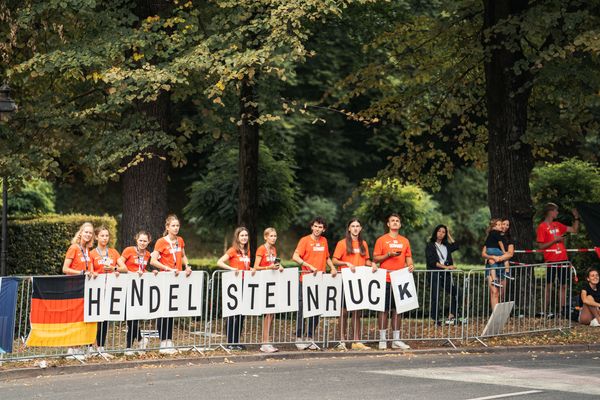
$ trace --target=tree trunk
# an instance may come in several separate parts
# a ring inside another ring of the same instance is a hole
[[[164,160],[164,153],[161,149],[152,148],[145,151],[153,154],[152,158],[145,158],[143,162],[126,170],[121,177],[122,188],[123,213],[120,227],[120,243],[122,248],[134,243],[134,235],[138,230],[147,230],[152,236],[153,241],[162,235],[164,228],[164,221],[168,211],[167,200],[168,170],[168,161]],[[168,131],[170,97],[168,93],[162,93],[155,102],[147,103],[142,103],[138,105],[139,112],[158,122],[163,130]]]
[[[533,244],[533,228],[532,219],[534,213],[529,184],[530,175],[533,167],[533,157],[530,146],[522,141],[527,127],[528,102],[531,91],[525,85],[531,77],[528,73],[516,74],[513,69],[516,62],[525,58],[521,50],[507,47],[506,42],[510,40],[514,43],[514,38],[509,38],[503,33],[492,33],[489,42],[483,43],[487,53],[485,66],[487,114],[489,135],[488,146],[488,201],[492,217],[508,218],[511,223],[511,233],[515,241],[515,249],[531,249]],[[500,21],[521,13],[527,9],[529,2],[522,0],[484,0],[484,29],[490,29]],[[529,282],[529,271],[522,278]]]
[[[257,247],[258,194],[258,168],[259,146],[259,128],[256,122],[258,115],[257,101],[256,96],[255,87],[247,78],[242,81],[240,92],[240,100],[241,124],[239,128],[239,186],[238,209],[238,226],[245,226],[249,231],[250,245],[253,256]]]
[[[160,149],[150,148],[143,151],[154,154],[152,158],[145,158],[143,162],[126,170],[121,177],[123,212],[120,227],[119,243],[121,248],[134,244],[134,234],[140,230],[146,230],[151,234],[153,241],[162,235],[164,228],[164,220],[168,211],[167,205],[168,161],[161,159],[165,153]],[[170,96],[167,92],[162,92],[154,102],[138,102],[136,106],[138,113],[143,114],[145,118],[157,121],[164,132],[169,132],[169,121]],[[141,20],[165,12],[172,6],[171,2],[158,0],[137,0],[134,12]]]
[[[492,217],[508,217],[511,221],[511,232],[518,248],[531,248],[533,236],[532,223],[533,207],[529,185],[529,180],[533,165],[533,158],[530,146],[522,141],[527,127],[527,114],[530,89],[523,87],[530,77],[526,72],[516,76],[512,68],[518,60],[524,59],[523,52],[516,50],[510,50],[503,47],[506,40],[504,34],[494,34],[490,42],[483,44],[488,48],[489,56],[485,61],[486,95],[489,138],[488,145],[488,200]],[[527,6],[527,2],[520,0],[486,0],[484,28],[488,29],[501,20],[522,12]]]

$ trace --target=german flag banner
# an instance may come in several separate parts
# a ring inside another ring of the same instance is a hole
[[[47,347],[76,346],[92,344],[95,340],[97,324],[84,322],[84,296],[85,276],[64,276],[60,277],[34,277],[32,282],[33,288],[30,319],[31,329],[25,345],[31,347]]]

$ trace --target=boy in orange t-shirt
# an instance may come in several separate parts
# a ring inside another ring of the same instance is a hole
[[[380,267],[389,271],[393,271],[408,267],[412,274],[414,267],[409,240],[398,233],[401,226],[401,220],[399,214],[391,214],[387,219],[388,233],[378,238],[376,242],[373,254],[375,262],[380,263]],[[380,334],[379,349],[387,349],[386,333],[388,324],[388,312],[392,313],[392,321],[393,335],[392,348],[405,349],[409,349],[409,346],[400,340],[399,321],[400,317],[395,311],[396,307],[391,288],[389,272],[386,277],[386,311],[379,313],[379,324]]]
[[[302,275],[310,273],[325,272],[328,265],[332,276],[336,276],[337,271],[330,258],[327,240],[322,235],[326,229],[326,224],[323,218],[319,217],[315,217],[310,223],[311,234],[300,239],[292,258],[296,262],[302,267],[302,274],[300,277],[299,298],[299,308],[297,316],[296,343],[296,347],[301,350],[308,349],[314,350],[319,348],[312,341],[313,333],[318,324],[319,320],[318,316],[308,318],[308,322],[306,339],[307,343],[303,340],[304,326],[304,321],[302,313],[303,304],[302,287]]]

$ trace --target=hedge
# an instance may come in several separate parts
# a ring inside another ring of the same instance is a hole
[[[84,222],[91,222],[94,226],[105,225],[111,230],[111,241],[110,246],[114,247],[117,240],[117,222],[115,218],[107,215],[101,216],[75,214],[61,215],[49,214],[25,219],[12,219],[8,221],[7,260],[7,275],[51,275],[62,274],[62,269],[65,253],[73,236]]]

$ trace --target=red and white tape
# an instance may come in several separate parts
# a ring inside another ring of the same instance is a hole
[[[548,252],[559,253],[560,251],[561,250],[553,249],[528,249],[526,250],[514,250],[514,253],[543,253]],[[596,252],[598,248],[580,248],[578,249],[566,249],[567,252]]]

